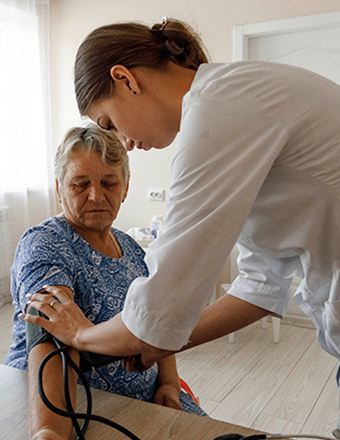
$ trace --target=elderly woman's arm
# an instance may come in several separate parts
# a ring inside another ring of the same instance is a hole
[[[175,354],[166,358],[162,359],[158,361],[158,387],[154,399],[154,403],[164,406],[181,410],[183,409],[181,405],[180,400],[181,389],[180,380],[178,375]]]
[[[28,358],[29,390],[29,411],[30,431],[32,440],[67,440],[76,438],[72,423],[70,419],[58,415],[49,410],[42,401],[39,395],[37,383],[37,377],[39,366],[44,357],[57,347],[53,342],[45,342],[35,346],[31,351]],[[63,378],[63,370],[60,356],[54,356],[46,365],[43,375],[43,382],[44,390],[48,399],[57,407],[66,410],[66,405],[64,397]],[[73,408],[75,408],[76,402],[76,392],[77,376],[73,370],[69,368],[69,382],[70,396]],[[80,357],[77,351],[70,349],[69,354],[73,361],[79,364]]]
[[[31,436],[33,440],[52,440],[73,439],[76,437],[71,420],[57,415],[48,409],[42,401],[39,395],[37,381],[38,370],[43,358],[57,348],[53,341],[47,341],[33,347],[28,356],[29,392],[29,415]],[[45,366],[43,377],[43,382],[44,390],[48,399],[57,407],[66,410],[66,403],[64,398],[63,387],[64,380],[62,364],[60,356],[54,356]],[[77,376],[73,369],[69,368],[69,382],[70,396],[73,408],[75,408],[76,400],[76,390]],[[80,355],[76,350],[71,349],[67,352],[78,366],[80,362]],[[74,295],[72,290],[65,286],[59,286],[71,300]],[[54,299],[49,296],[51,302]]]

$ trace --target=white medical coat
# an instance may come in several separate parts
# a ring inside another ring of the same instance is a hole
[[[168,203],[168,212],[163,233],[151,246],[147,259],[150,277],[135,280],[128,293],[122,317],[127,328],[140,339],[159,348],[177,350],[187,343],[192,330],[212,294],[219,275],[234,244],[238,240],[240,248],[239,268],[241,274],[233,284],[230,294],[284,317],[290,296],[290,283],[294,273],[303,279],[294,299],[315,323],[322,348],[340,359],[340,291],[339,280],[340,256],[340,86],[311,72],[285,65],[257,62],[238,62],[229,64],[207,64],[200,66],[190,90],[183,99],[181,124],[177,150],[172,166],[172,182]]]

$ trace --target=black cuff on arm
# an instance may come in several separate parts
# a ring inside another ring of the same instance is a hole
[[[89,352],[82,352],[81,355],[80,369],[85,372],[93,368],[91,367],[97,368],[108,364],[114,362],[121,360],[124,357],[117,356],[105,355]]]
[[[53,336],[43,328],[37,325],[27,322],[26,323],[26,341],[27,353],[29,354],[30,352],[35,346],[48,341],[53,341]],[[27,312],[27,314],[35,316],[40,316],[46,318],[48,318],[36,309],[32,307],[30,307]]]

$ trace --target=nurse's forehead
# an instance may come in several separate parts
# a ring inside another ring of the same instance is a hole
[[[110,109],[110,105],[109,98],[103,98],[99,100],[98,100],[91,104],[88,110],[86,115],[91,119],[96,122],[97,122],[98,118],[105,117],[107,117],[107,113],[108,113]]]

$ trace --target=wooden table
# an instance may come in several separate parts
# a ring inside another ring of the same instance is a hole
[[[256,433],[256,431],[212,419],[194,415],[121,396],[97,390],[92,390],[93,402],[93,413],[110,419],[128,429],[143,440],[212,440],[218,436],[229,433],[239,433],[246,436]],[[28,372],[5,366],[0,364],[0,440],[29,440],[28,427]],[[110,427],[91,421],[88,429],[85,435],[86,439],[105,440],[111,439],[118,440],[127,440],[126,436]],[[85,407],[85,394],[82,386],[78,387],[77,410],[83,412]]]

